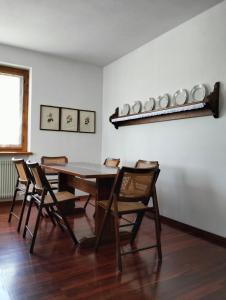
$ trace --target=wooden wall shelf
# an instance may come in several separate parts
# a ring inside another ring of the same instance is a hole
[[[109,121],[113,124],[116,129],[121,126],[125,126],[141,124],[173,120],[189,118],[205,116],[211,115],[215,118],[219,118],[219,94],[220,82],[216,82],[213,90],[203,101],[197,102],[188,103],[183,105],[177,106],[169,107],[165,109],[160,109],[148,112],[144,112],[137,114],[133,114],[126,116],[119,116],[119,108],[117,107],[114,114],[110,115]]]

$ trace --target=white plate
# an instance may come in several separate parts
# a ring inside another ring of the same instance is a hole
[[[188,93],[186,89],[180,89],[176,91],[173,97],[174,101],[175,104],[177,105],[181,105],[185,104],[188,99]]]
[[[169,96],[168,94],[164,94],[164,95],[159,97],[159,104],[160,108],[161,108],[163,109],[168,107],[169,103]]]
[[[121,114],[122,115],[124,116],[129,114],[130,110],[130,105],[128,104],[124,104],[122,109]]]
[[[141,101],[136,101],[132,108],[133,109],[133,113],[136,114],[137,114],[141,111],[142,107],[142,105]]]
[[[190,94],[192,101],[196,102],[201,101],[203,101],[206,95],[207,90],[204,84],[200,84],[195,86],[194,86],[191,91]]]
[[[153,110],[155,105],[155,99],[153,98],[149,98],[149,100],[145,102],[144,109],[146,112],[149,111]]]

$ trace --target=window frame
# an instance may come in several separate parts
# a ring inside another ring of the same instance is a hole
[[[23,98],[22,119],[22,130],[21,134],[22,138],[21,146],[17,147],[13,146],[14,147],[8,147],[0,146],[0,154],[5,152],[13,152],[18,153],[27,152],[28,140],[28,112],[29,92],[29,70],[20,68],[2,65],[0,65],[0,73],[5,74],[22,76],[23,78]]]

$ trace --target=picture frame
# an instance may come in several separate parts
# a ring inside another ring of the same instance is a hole
[[[79,132],[84,133],[95,133],[96,131],[96,113],[95,111],[85,110],[79,110]]]
[[[46,130],[55,131],[59,131],[60,129],[60,107],[45,105],[40,105],[40,130]]]
[[[62,107],[60,109],[60,129],[61,131],[74,132],[78,132],[78,111],[77,109]]]

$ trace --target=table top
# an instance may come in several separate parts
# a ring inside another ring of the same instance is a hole
[[[79,162],[73,163],[75,162],[72,162],[62,165],[53,164],[49,165],[42,164],[41,166],[45,168],[51,169],[60,173],[62,173],[72,175],[83,178],[97,178],[114,177],[117,173],[118,168],[107,167],[103,165],[90,163]]]

